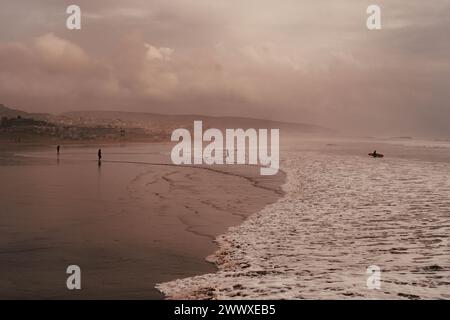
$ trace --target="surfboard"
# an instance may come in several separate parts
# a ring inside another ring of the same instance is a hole
[[[383,154],[375,153],[377,154],[371,153],[368,154],[368,155],[373,157],[376,158],[383,158],[384,156]]]

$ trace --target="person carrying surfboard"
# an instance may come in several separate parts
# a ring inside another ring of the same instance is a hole
[[[382,158],[385,156],[382,154],[376,152],[378,151],[374,150],[373,153],[369,153],[368,155],[375,158]]]

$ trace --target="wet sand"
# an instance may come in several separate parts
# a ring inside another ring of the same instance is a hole
[[[285,176],[280,172],[277,176],[261,177],[257,167],[244,166],[184,167],[170,165],[168,157],[169,146],[163,144],[112,146],[103,147],[104,159],[101,166],[96,165],[95,148],[63,148],[58,160],[52,149],[2,151],[0,158],[0,173],[2,180],[0,187],[0,202],[2,206],[0,217],[0,299],[73,299],[77,298],[96,299],[160,299],[164,296],[154,288],[157,283],[216,271],[214,265],[204,259],[218,249],[213,240],[232,226],[239,225],[248,216],[279,199]],[[66,289],[66,267],[72,264],[80,265],[82,273],[82,291],[70,291]]]

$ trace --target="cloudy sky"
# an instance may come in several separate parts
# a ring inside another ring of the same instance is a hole
[[[367,134],[390,134],[450,136],[450,0],[391,0],[387,1],[345,0],[129,0],[125,1],[113,0],[0,0],[0,103],[29,111],[63,112],[70,110],[120,110],[168,113],[191,113],[215,115],[236,115],[319,124],[341,130]],[[370,31],[366,28],[367,6],[373,3],[380,5],[382,12],[382,30]],[[66,7],[71,4],[80,5],[82,12],[82,30],[66,30]]]

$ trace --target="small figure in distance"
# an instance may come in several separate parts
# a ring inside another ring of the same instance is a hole
[[[369,153],[368,155],[375,158],[382,158],[385,156],[382,154],[376,152],[378,151],[374,150],[373,153]]]
[[[102,150],[100,149],[98,149],[98,161],[100,162],[102,158]]]
[[[61,154],[60,153],[60,145],[57,145],[57,149],[56,147],[57,151],[57,155]]]
[[[98,149],[98,166],[101,166],[102,153],[101,149]]]

